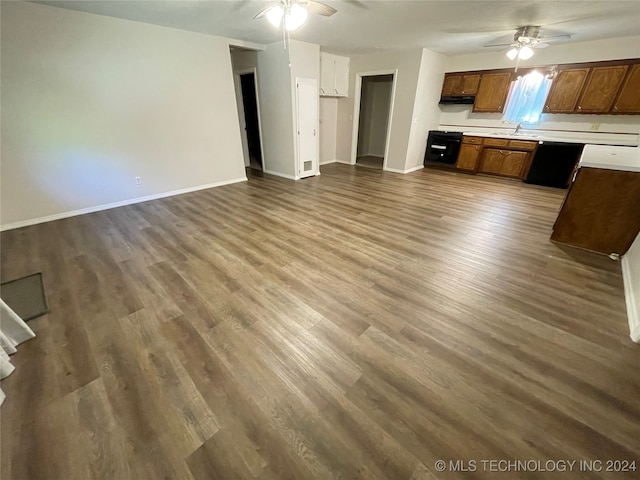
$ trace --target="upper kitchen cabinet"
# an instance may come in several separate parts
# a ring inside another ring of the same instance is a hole
[[[445,74],[442,92],[442,96],[469,95],[476,95],[481,76],[480,74],[461,74],[455,73],[453,74]]]
[[[633,65],[624,82],[612,109],[612,113],[633,114],[640,114],[640,64]]]
[[[544,113],[572,113],[575,109],[581,91],[590,69],[588,68],[567,68],[569,69],[560,70],[553,81],[544,109]]]
[[[511,82],[511,72],[495,73],[483,74],[480,81],[473,108],[473,112],[486,112],[501,113],[504,109]]]
[[[585,86],[577,106],[577,112],[582,113],[608,113],[612,107],[613,102],[621,86],[629,65],[618,65],[616,66],[605,66],[592,68],[586,81]]]
[[[348,96],[349,70],[349,58],[321,52],[320,55],[320,96],[325,96],[344,97]]]

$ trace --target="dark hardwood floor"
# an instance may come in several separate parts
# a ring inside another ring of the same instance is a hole
[[[13,360],[17,370],[1,384],[8,397],[1,409],[2,479],[268,479],[587,478],[638,478],[638,472],[565,472],[486,472],[480,460],[602,460],[640,461],[640,347],[629,340],[620,265],[601,256],[552,244],[548,238],[565,192],[503,179],[427,169],[404,175],[338,164],[323,166],[321,176],[295,182],[253,172],[247,182],[62,220],[2,233],[2,280],[43,271],[51,313],[30,322],[38,337],[21,345]],[[437,472],[436,460],[477,462],[476,472]]]

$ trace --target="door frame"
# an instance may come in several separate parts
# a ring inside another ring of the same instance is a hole
[[[355,165],[357,157],[358,136],[360,120],[360,108],[363,77],[377,76],[382,75],[393,75],[392,87],[386,136],[383,166],[383,170],[387,170],[388,154],[396,93],[397,77],[398,69],[390,69],[385,70],[366,72],[360,72],[356,73],[355,81],[354,104],[353,124],[352,135],[351,153],[350,164]]]
[[[318,79],[310,77],[295,77],[295,104],[296,120],[294,125],[295,143],[296,170],[295,179],[308,178],[309,177],[301,177],[302,171],[301,159],[300,158],[299,149],[300,136],[298,133],[299,112],[298,93],[298,83],[308,83],[315,86],[316,97],[316,105],[315,132],[314,136],[315,140],[315,156],[314,175],[316,176],[320,175],[319,166],[320,161],[319,150],[319,100]]]
[[[240,78],[243,75],[253,73],[254,77],[254,84],[256,99],[256,105],[258,121],[258,128],[262,161],[262,167],[263,171],[267,170],[264,152],[262,127],[261,122],[260,101],[258,85],[258,75],[256,67],[250,67],[248,68],[240,69],[233,71],[234,79],[234,84],[237,92],[239,92],[239,98],[240,102],[239,106],[241,109],[239,116],[241,115],[246,127],[246,120],[244,117],[244,99],[242,93]],[[241,133],[241,139],[242,137],[242,131]],[[247,152],[248,150],[248,144],[247,146]]]

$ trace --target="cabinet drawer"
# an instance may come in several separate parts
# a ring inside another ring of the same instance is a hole
[[[462,143],[479,145],[483,143],[483,139],[482,137],[464,136],[463,137]]]
[[[530,151],[535,149],[538,143],[538,142],[534,141],[512,140],[510,140],[508,146],[511,147],[516,148],[519,150],[525,150]]]
[[[484,145],[489,146],[493,146],[504,147],[508,146],[509,140],[505,139],[493,138],[485,138],[484,141]]]

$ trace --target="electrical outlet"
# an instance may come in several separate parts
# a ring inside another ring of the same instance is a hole
[[[137,176],[135,178],[135,182],[138,186],[139,185],[142,183],[141,177]]]
[[[592,123],[591,126],[590,130],[593,131],[598,131],[600,128],[601,124],[599,123]]]

